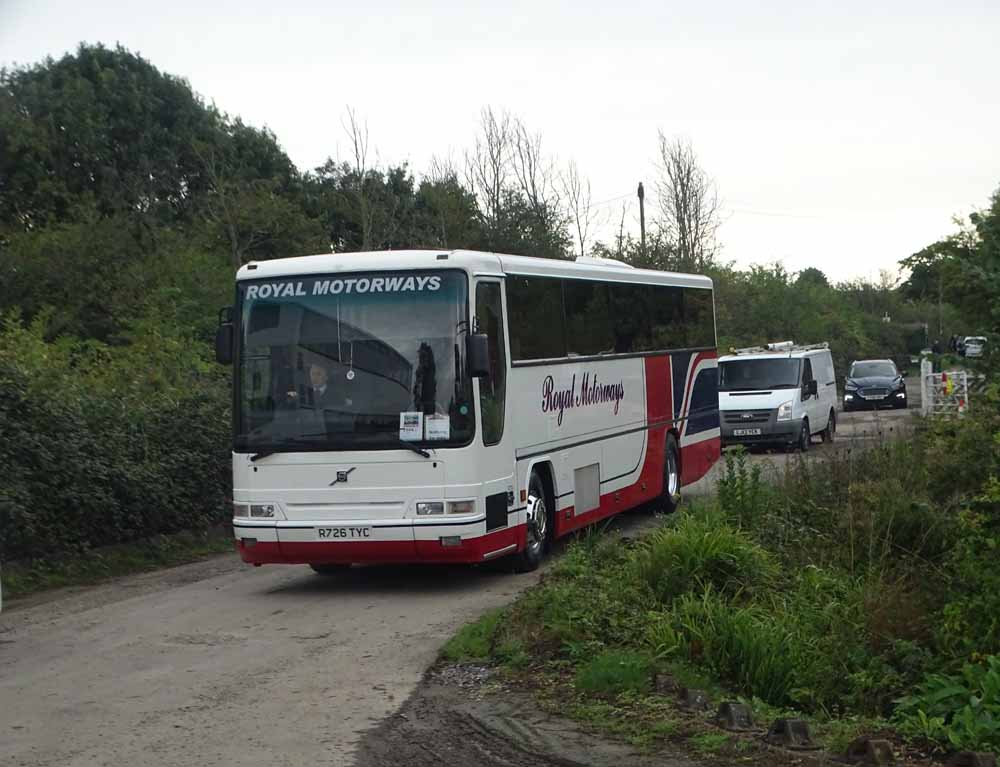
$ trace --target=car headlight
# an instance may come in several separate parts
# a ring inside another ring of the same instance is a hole
[[[416,514],[420,516],[433,515],[439,515],[444,513],[444,503],[440,501],[433,502],[418,502],[416,505]]]
[[[475,502],[471,500],[466,500],[464,501],[449,501],[447,504],[447,514],[472,514],[475,509]]]
[[[854,396],[852,392],[849,391],[845,393],[844,397],[845,401],[848,401],[853,400]]]
[[[789,401],[780,405],[777,412],[777,420],[780,421],[791,420],[792,417],[793,401]]]

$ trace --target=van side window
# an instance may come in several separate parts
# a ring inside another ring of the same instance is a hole
[[[813,380],[812,364],[810,359],[806,358],[803,362],[802,382],[803,386]]]

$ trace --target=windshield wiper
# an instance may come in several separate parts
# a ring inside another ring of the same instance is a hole
[[[402,440],[398,440],[398,445],[426,458],[430,458],[431,456],[430,452],[412,443]]]
[[[316,441],[298,438],[289,438],[270,447],[260,449],[250,456],[251,463],[281,451],[286,447],[301,446],[313,446],[317,444]],[[304,435],[307,436],[315,436],[313,435]]]

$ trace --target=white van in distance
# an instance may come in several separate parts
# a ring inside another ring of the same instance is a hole
[[[832,441],[836,430],[836,382],[831,355],[827,343],[800,346],[789,341],[738,350],[719,358],[719,402],[723,446],[732,444],[797,446],[801,450],[808,450],[812,435],[821,434],[824,441]]]

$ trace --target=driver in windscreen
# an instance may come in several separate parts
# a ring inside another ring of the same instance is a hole
[[[329,384],[329,375],[327,370],[322,364],[314,363],[309,367],[309,374],[310,386],[307,392],[306,405],[317,408],[323,408],[331,406],[334,400],[333,391]]]

